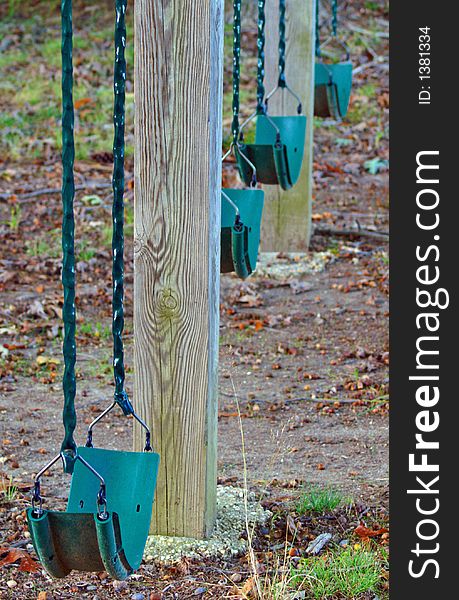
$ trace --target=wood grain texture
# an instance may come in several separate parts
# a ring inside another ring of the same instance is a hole
[[[178,536],[205,537],[211,532],[215,517],[216,493],[217,380],[219,309],[222,66],[223,62],[223,0],[135,0],[135,232],[134,271],[135,407],[152,428],[152,444],[162,456],[152,520],[152,533]],[[142,450],[143,433],[135,427],[134,449]]]
[[[298,183],[291,189],[286,192],[274,186],[264,186],[265,194],[265,204],[261,238],[261,251],[306,251],[309,244],[311,228],[313,132],[314,68],[314,34],[315,0],[286,0],[286,75],[289,86],[298,94],[302,101],[304,113],[307,117],[307,130],[305,142],[305,157]],[[275,87],[278,76],[278,0],[266,0],[266,91],[270,91]],[[273,115],[296,114],[297,102],[289,93],[278,91],[269,102],[269,112]]]

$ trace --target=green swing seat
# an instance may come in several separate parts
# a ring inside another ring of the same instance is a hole
[[[237,147],[237,161],[241,179],[246,185],[250,185],[253,177],[253,172],[250,163],[254,164],[256,171],[256,177],[258,182],[269,185],[278,185],[285,190],[289,189],[297,182],[301,169],[303,159],[306,130],[306,116],[302,115],[284,116],[275,116],[257,115],[255,143],[251,144],[239,143]],[[241,152],[245,157],[241,156]]]
[[[54,577],[63,578],[73,570],[88,572],[105,571],[115,579],[124,579],[140,566],[150,524],[160,456],[151,451],[150,430],[146,424],[136,413],[124,389],[125,373],[122,336],[124,325],[124,258],[124,242],[123,231],[125,87],[126,75],[125,49],[126,37],[126,0],[116,0],[114,90],[113,196],[112,211],[113,233],[113,297],[112,301],[113,365],[115,387],[113,403],[89,425],[86,446],[77,448],[74,438],[77,417],[75,408],[76,380],[75,370],[76,352],[74,201],[74,165],[75,147],[74,140],[72,0],[63,0],[61,5],[62,21],[62,137],[63,141],[62,166],[62,196],[64,220],[62,226],[62,280],[64,291],[64,300],[62,313],[64,328],[63,352],[64,358],[63,390],[64,394],[63,423],[65,431],[60,453],[38,472],[35,478],[31,509],[27,510],[28,525],[34,547],[40,561],[47,572]],[[92,448],[92,431],[94,426],[116,406],[120,406],[125,416],[131,415],[145,430],[145,452],[129,452]],[[72,474],[69,497],[66,512],[43,510],[39,479],[59,460],[63,462],[64,472]]]
[[[236,218],[235,209],[222,194],[221,207],[221,264],[220,269],[221,273],[235,272],[242,279],[247,278],[256,268],[260,238],[260,230],[264,200],[264,191],[259,189],[225,189],[224,192],[237,207],[239,211],[240,222]]]
[[[64,577],[73,570],[95,572],[105,571],[115,579],[124,579],[139,567],[149,529],[160,455],[153,452],[126,452],[95,448],[79,447],[77,453],[104,478],[106,486],[106,514],[101,519],[97,506],[99,480],[82,462],[76,461],[71,483],[70,493],[66,512],[42,510],[40,515],[34,507],[27,510],[29,528],[36,553],[47,572],[54,577]]]
[[[346,61],[329,64],[321,62],[315,62],[315,81],[314,104],[314,115],[323,118],[331,118],[339,120],[345,117],[348,110],[351,92],[352,82],[352,71],[353,69],[351,61]]]

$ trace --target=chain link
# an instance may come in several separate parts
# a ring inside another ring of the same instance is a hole
[[[286,60],[285,62],[286,40],[285,38],[286,34],[286,21],[285,17],[286,11],[286,0],[279,0],[279,63],[278,61],[279,69],[279,73],[278,86],[281,88],[285,88],[287,84],[286,81],[285,70]]]
[[[320,40],[320,0],[316,0],[315,30],[315,53],[316,57],[321,57]],[[338,31],[338,0],[331,0],[331,28],[333,37],[337,37]]]
[[[65,431],[64,437],[61,447],[61,451],[70,457],[76,452],[76,444],[73,436],[76,425],[75,397],[76,393],[76,384],[75,371],[76,353],[75,330],[76,326],[75,291],[74,198],[75,194],[74,171],[74,160],[75,156],[74,141],[73,69],[72,53],[73,49],[72,7],[72,0],[61,0],[62,42],[61,50],[62,56],[62,197],[63,216],[62,221],[62,248],[63,252],[62,279],[64,294],[63,311],[64,333],[63,349],[64,363],[63,386],[64,399],[63,420]],[[70,459],[64,466],[65,470],[72,471],[73,464]]]
[[[337,37],[338,23],[338,0],[331,0],[332,4],[332,33],[334,37]]]
[[[74,171],[75,150],[74,141],[73,68],[73,56],[72,0],[61,0],[62,35],[62,161],[63,169],[62,192],[63,217],[62,224],[62,241],[63,255],[62,280],[64,291],[63,313],[64,331],[63,353],[64,359],[63,391],[64,397],[63,420],[65,432],[61,448],[65,471],[72,472],[77,448],[73,437],[76,425],[75,397],[76,393],[76,382],[75,373],[76,351],[75,330],[76,326],[75,285],[74,198],[75,194]],[[112,328],[113,332],[114,354],[113,362],[115,383],[115,400],[121,407],[125,414],[132,414],[133,408],[124,389],[125,372],[122,334],[124,327],[124,257],[124,152],[126,63],[125,58],[126,34],[125,16],[127,0],[116,0],[114,91],[114,140],[113,147],[114,163],[112,180],[114,197],[112,210],[113,228],[112,246],[113,254],[113,299],[112,303],[113,315]]]
[[[234,0],[233,3],[233,85],[232,112],[233,116],[232,123],[232,128],[233,142],[237,145],[239,134],[239,111],[240,107],[239,100],[240,72],[241,37],[241,0]]]
[[[320,0],[316,0],[315,23],[315,53],[316,57],[321,57],[320,38]]]
[[[265,73],[265,55],[264,51],[265,45],[265,0],[258,0],[258,12],[257,35],[257,107],[256,111],[258,115],[265,114],[266,110],[264,99],[265,95],[264,79]]]
[[[126,30],[125,17],[127,5],[127,0],[116,0],[115,45],[114,86],[114,132],[113,153],[114,159],[112,183],[114,196],[112,210],[112,220],[113,224],[112,245],[113,260],[112,271],[113,286],[112,309],[113,361],[115,388],[115,394],[114,398],[126,415],[132,414],[133,408],[124,389],[125,376],[124,357],[124,350],[122,336],[124,325],[124,202],[125,110],[126,62],[125,58],[126,38]]]

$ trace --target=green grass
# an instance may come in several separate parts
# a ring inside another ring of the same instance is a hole
[[[125,208],[125,214],[124,212],[125,220],[125,238],[133,237],[134,231],[134,209],[133,204],[126,201]]]
[[[8,15],[10,18],[14,16],[21,3],[21,0],[8,0]]]
[[[374,11],[378,11],[380,9],[380,5],[378,2],[372,1],[366,1],[364,7],[368,10]]]
[[[28,117],[32,114],[34,116],[38,114],[39,118],[42,118],[41,110],[45,111],[46,116],[50,106],[55,106],[60,112],[60,81],[45,80],[41,77],[34,75],[23,82],[23,86],[18,86],[17,92],[14,96],[14,101],[17,107],[21,109],[25,109]],[[39,107],[38,113],[34,107]]]
[[[88,261],[96,255],[97,251],[94,247],[90,246],[88,240],[80,239],[82,240],[77,240],[76,245],[76,254],[77,260]]]
[[[26,242],[26,251],[29,256],[34,256],[52,258],[60,258],[62,253],[61,244],[61,229],[54,229],[40,237]],[[89,245],[89,241],[83,240],[76,240],[76,254],[77,260],[88,261],[97,254],[97,249]],[[16,217],[17,226],[21,217],[20,212]]]
[[[47,65],[57,67],[55,68],[60,68],[61,64],[61,39],[59,34],[45,40],[40,48],[40,53]],[[86,50],[90,48],[90,40],[80,36],[74,36],[74,40],[73,44],[74,48],[74,54],[78,59],[78,50]]]
[[[60,258],[62,253],[61,244],[61,229],[53,229],[41,237],[26,241],[26,252],[28,256],[33,256],[45,258]]]
[[[50,257],[54,254],[56,259],[58,256],[57,251],[55,253],[49,243],[41,239],[37,239],[39,240],[26,241],[26,252],[28,256],[39,257]]]
[[[336,549],[324,556],[309,558],[301,560],[297,568],[291,571],[291,586],[297,590],[305,591],[308,597],[318,600],[323,600],[336,597],[341,598],[356,599],[368,592],[377,592],[381,582],[382,564],[376,552],[362,547],[350,547],[346,549]]]
[[[111,247],[112,241],[112,226],[110,225],[104,225],[101,230],[101,234],[102,242],[103,246],[107,247]]]
[[[382,110],[377,102],[377,87],[373,84],[365,84],[355,89],[354,92],[356,96],[354,100],[350,105],[346,118],[346,120],[352,124],[357,124],[361,122],[366,121],[374,117],[380,116]]]
[[[313,487],[301,495],[295,506],[297,513],[301,515],[309,512],[320,513],[330,512],[349,501],[339,491],[329,487],[321,488],[317,487]]]
[[[13,50],[8,52],[4,52],[0,54],[0,69],[5,69],[11,66],[16,66],[22,65],[26,66],[30,58],[26,52],[21,50]]]
[[[61,103],[60,76],[60,27],[58,7],[54,6],[46,11],[36,11],[18,0],[8,0],[9,16],[0,23],[0,38],[20,21],[24,36],[19,47],[7,48],[0,56],[0,95],[5,99],[0,122],[0,151],[14,159],[26,158],[38,158],[51,150],[58,157],[61,149],[60,118]],[[86,97],[92,101],[76,109],[76,160],[87,160],[97,153],[111,151],[113,132],[112,121],[113,99],[112,81],[113,73],[113,33],[112,12],[108,6],[86,14],[84,25],[80,24],[74,38],[74,55],[76,64],[74,98],[76,102]],[[376,101],[377,88],[373,83],[352,90],[357,99],[350,108],[346,123],[357,124],[382,113]],[[240,89],[241,121],[256,107],[255,57],[247,51],[242,56],[243,72],[243,84]],[[231,51],[232,33],[231,24],[225,23],[225,85],[223,102],[224,130],[224,149],[231,143],[230,127],[232,94],[231,85]],[[133,157],[133,139],[134,107],[132,91],[128,91],[126,99],[126,157]],[[133,37],[133,10],[127,13],[128,39],[126,54],[128,69],[128,80],[132,87],[134,54]],[[360,53],[363,42],[358,34],[347,32],[347,40],[353,52]],[[250,144],[254,138],[254,127],[247,127],[245,141]],[[326,123],[327,130],[340,135],[339,130],[331,123]],[[386,134],[381,131],[375,136],[376,147]],[[381,41],[376,37],[371,42],[376,52]],[[376,11],[377,2],[368,1],[367,8]],[[314,118],[316,125],[325,126],[322,120]],[[376,32],[379,26],[376,20],[374,26]],[[246,77],[251,77],[249,86]]]
[[[18,491],[17,486],[13,484],[13,478],[10,476],[8,480],[3,479],[0,486],[1,492],[1,498],[4,502],[8,503],[12,503],[16,498]]]
[[[18,231],[20,222],[22,217],[22,213],[21,206],[19,205],[13,205],[10,210],[10,218],[8,224],[8,225],[11,231],[16,232]]]
[[[4,104],[0,117],[0,151],[14,159],[39,157],[51,149],[58,157],[61,147],[60,121],[61,105],[61,84],[60,67],[61,63],[59,18],[57,11],[51,15],[36,14],[31,19],[21,19],[24,36],[20,49],[16,47],[8,48],[0,56],[0,69],[2,76],[0,83],[0,91]],[[112,112],[113,106],[112,74],[113,70],[113,35],[112,12],[102,11],[102,25],[99,13],[93,27],[77,32],[74,39],[74,51],[75,63],[80,68],[75,72],[74,91],[75,102],[88,98],[92,101],[76,107],[76,159],[89,159],[94,153],[111,151],[113,140]],[[127,95],[127,136],[126,153],[128,157],[133,155],[133,118],[134,110],[133,95],[130,91]],[[15,25],[19,15],[19,0],[8,0],[10,4],[10,17],[0,23],[0,38]],[[133,59],[133,44],[129,43],[127,56],[129,76],[132,83]],[[47,31],[46,35],[38,35],[37,31]],[[103,25],[110,18],[110,26]],[[98,66],[93,69],[95,59]]]
[[[111,335],[111,330],[110,326],[98,322],[96,323],[86,322],[79,325],[78,329],[78,333],[80,334],[98,338],[103,339],[108,339]]]
[[[326,251],[334,255],[334,256],[338,256],[340,252],[340,244],[337,240],[333,240],[327,248]]]
[[[95,378],[105,380],[108,376],[111,380],[113,367],[112,366],[112,359],[110,354],[105,354],[104,356],[97,359],[89,362],[82,368],[82,372],[87,376]]]
[[[358,92],[360,96],[364,96],[370,99],[375,97],[376,95],[377,89],[375,84],[370,83],[368,84],[361,85],[359,89],[358,87]]]

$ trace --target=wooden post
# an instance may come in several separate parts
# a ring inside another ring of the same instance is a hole
[[[309,244],[311,228],[313,131],[314,67],[314,40],[315,0],[286,0],[286,75],[288,84],[302,99],[303,111],[307,118],[307,132],[304,151],[305,157],[300,177],[295,187],[286,192],[275,186],[265,186],[265,200],[261,239],[261,251],[306,251]],[[266,92],[271,91],[275,87],[278,76],[278,0],[266,0]],[[269,112],[273,115],[296,114],[297,101],[286,92],[277,92],[269,102]]]
[[[162,457],[152,520],[152,533],[177,536],[204,537],[211,532],[215,519],[216,497],[217,377],[218,356],[220,228],[222,68],[223,62],[223,0],[135,0],[135,263],[134,282],[135,386],[134,403],[140,414],[152,428],[152,444]],[[143,445],[143,432],[136,426],[134,448],[139,451]]]

